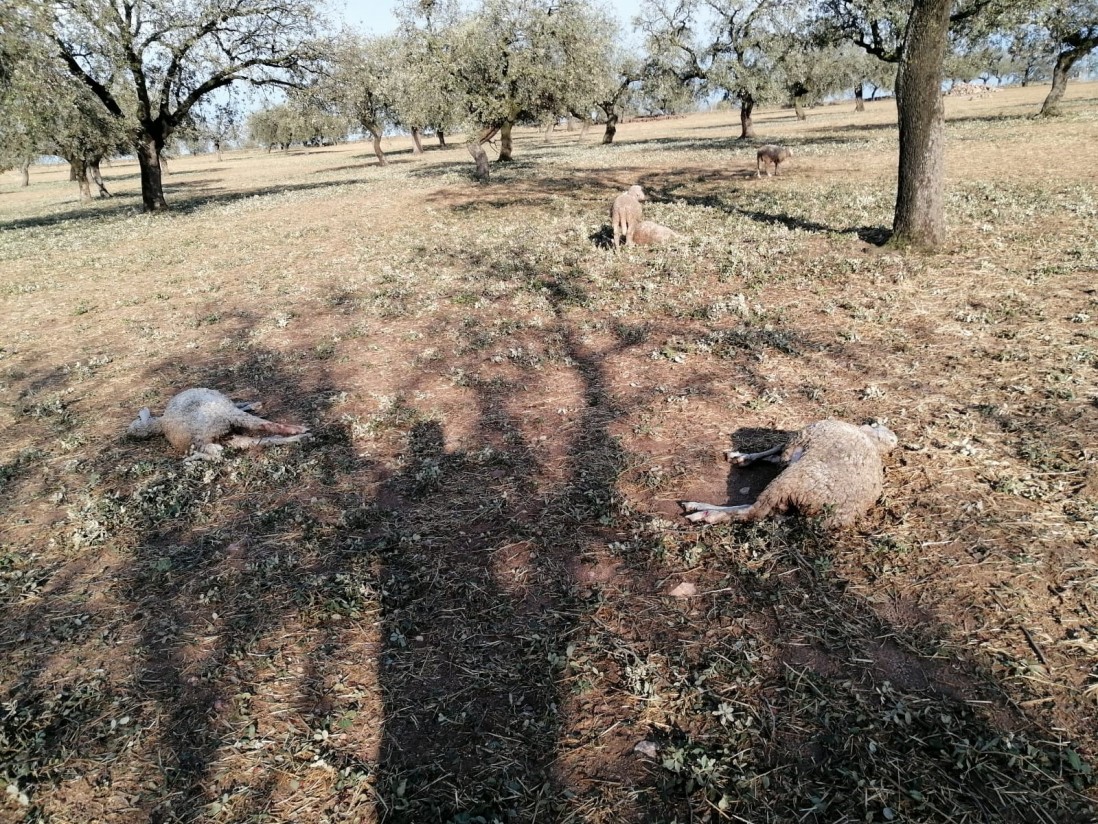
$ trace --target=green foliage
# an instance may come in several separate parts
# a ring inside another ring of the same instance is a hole
[[[457,75],[464,94],[465,113],[472,124],[498,127],[506,123],[532,123],[589,109],[605,96],[605,78],[611,73],[610,60],[616,29],[609,17],[572,0],[551,3],[546,0],[485,0],[477,12],[459,24],[454,33],[454,52]]]
[[[132,123],[134,142],[142,168],[143,201],[147,211],[165,208],[158,169],[160,152],[176,130],[190,122],[193,109],[214,92],[242,80],[255,85],[286,84],[312,67],[319,19],[313,0],[238,0],[232,3],[193,4],[138,0],[119,5],[103,0],[56,1],[48,4],[52,19],[50,37],[69,74],[94,95],[112,117]]]

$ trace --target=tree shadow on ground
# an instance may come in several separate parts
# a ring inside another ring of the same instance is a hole
[[[0,221],[0,231],[5,230],[52,227],[64,224],[76,224],[133,215],[141,213],[139,194],[129,195],[116,195],[108,201],[96,201],[86,208],[61,211],[39,216]],[[301,184],[290,184],[261,187],[215,194],[204,192],[198,192],[169,200],[169,210],[163,214],[190,214],[208,206],[227,205],[252,198],[296,192],[307,192],[354,184],[354,180],[338,180]],[[195,185],[198,181],[177,184],[182,187]],[[165,188],[170,194],[175,186],[168,184]]]
[[[98,449],[68,519],[30,548],[50,560],[41,567],[5,547],[0,614],[0,764],[30,818],[170,822],[226,818],[313,821],[358,817],[368,821],[700,820],[715,810],[748,820],[1086,821],[1093,816],[1086,763],[947,644],[939,618],[850,586],[829,565],[857,536],[834,536],[797,517],[738,527],[697,528],[638,515],[621,495],[622,479],[635,465],[614,431],[632,401],[613,395],[607,362],[645,337],[625,328],[608,347],[586,341],[583,275],[576,269],[546,273],[533,251],[519,249],[508,263],[519,286],[545,296],[553,315],[546,329],[580,406],[570,427],[543,424],[561,458],[551,466],[534,447],[523,388],[541,373],[532,367],[513,380],[475,355],[463,363],[473,422],[460,445],[448,446],[446,427],[411,404],[424,377],[411,369],[399,397],[369,424],[343,416],[336,401],[342,389],[318,360],[304,363],[258,347],[218,365],[166,356],[145,375],[159,391],[203,384],[263,399],[271,419],[307,422],[316,433],[313,444],[182,465],[159,441],[135,446],[119,437]],[[759,346],[790,346],[784,330],[733,328],[710,341],[717,355],[751,362]],[[909,550],[889,540],[886,519],[866,534],[882,564]],[[364,453],[355,426],[392,440],[395,463]],[[762,432],[740,429],[735,446],[764,446]],[[695,595],[670,597],[671,582],[696,583]],[[301,324],[323,328],[322,312]]]

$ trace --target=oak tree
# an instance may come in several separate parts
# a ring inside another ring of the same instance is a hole
[[[111,116],[126,123],[139,162],[143,207],[149,213],[166,209],[159,157],[167,141],[200,102],[216,91],[236,83],[291,85],[295,77],[310,68],[315,58],[319,19],[314,0],[51,0],[48,5],[52,13],[52,38],[56,52],[72,76],[86,86]]]

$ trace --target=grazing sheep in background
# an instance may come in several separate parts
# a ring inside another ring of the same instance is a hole
[[[644,221],[635,227],[633,242],[638,245],[660,245],[682,239],[682,235],[667,227],[651,221]]]
[[[613,237],[613,245],[616,250],[619,244],[619,235],[624,236],[626,245],[632,245],[636,228],[643,220],[643,210],[641,203],[647,199],[641,186],[633,185],[625,192],[617,196],[611,208],[611,222]]]
[[[235,403],[220,392],[206,388],[192,388],[175,395],[167,404],[161,417],[152,416],[148,407],[140,410],[138,418],[129,425],[128,434],[132,437],[143,438],[162,433],[179,453],[191,452],[187,460],[217,458],[224,448],[218,441],[232,435],[225,441],[228,446],[243,448],[296,442],[308,438],[307,430],[304,426],[273,423],[248,412],[260,408],[258,403]],[[231,434],[235,432],[260,433],[251,435]]]
[[[786,147],[772,144],[768,144],[759,148],[757,152],[757,177],[761,177],[763,168],[767,166],[767,175],[772,176],[768,165],[773,164],[773,174],[780,177],[779,164],[793,156],[790,149]]]
[[[881,457],[896,446],[898,439],[890,430],[878,424],[857,426],[831,418],[811,424],[795,434],[787,445],[752,454],[731,451],[726,454],[731,462],[742,466],[760,458],[784,465],[783,471],[766,487],[753,504],[736,506],[720,506],[698,502],[682,502],[688,520],[709,523],[761,520],[776,511],[783,512],[791,506],[807,516],[824,515],[827,527],[849,527],[877,501],[883,489],[883,468]]]

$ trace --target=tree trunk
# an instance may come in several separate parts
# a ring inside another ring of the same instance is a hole
[[[89,177],[89,173],[87,161],[84,157],[79,157],[74,159],[70,159],[70,174],[74,176],[79,188],[79,199],[82,201],[90,201],[92,198]]]
[[[104,198],[108,198],[112,196],[106,188],[102,177],[100,168],[101,158],[95,158],[88,162],[87,174],[90,182],[95,184],[98,190],[99,197]]]
[[[891,244],[900,246],[935,247],[943,242],[945,235],[944,200],[944,106],[941,90],[952,0],[915,0],[909,20],[902,49],[896,83],[899,130],[899,164],[897,196]]]
[[[614,138],[616,134],[617,123],[619,119],[615,111],[608,112],[602,144],[607,145],[612,144]]]
[[[29,187],[30,183],[30,178],[29,171],[31,163],[31,158],[24,158],[20,164],[21,186],[24,187]]]
[[[367,126],[372,138],[373,149],[378,160],[379,166],[385,166],[388,162],[381,145],[382,135],[381,130],[375,126]]]
[[[507,120],[501,126],[499,130],[500,134],[500,152],[498,160],[502,162],[507,162],[512,161],[512,133],[513,121]]]
[[[793,104],[796,116],[798,120],[806,120],[806,117],[800,97],[793,97]]]
[[[78,165],[74,163],[70,159],[69,180],[71,182],[79,182],[81,176],[78,172]]]
[[[1043,103],[1039,113],[1040,116],[1054,116],[1059,114],[1059,104],[1066,90],[1070,70],[1077,60],[1087,53],[1074,48],[1058,55],[1054,66],[1051,90]]]
[[[580,132],[580,136],[581,140],[586,137],[591,125],[591,118],[583,119]]]
[[[223,156],[221,144],[220,140],[214,142],[215,149],[218,163],[223,162]]]
[[[421,141],[420,132],[419,128],[411,128],[411,135],[413,143],[413,154],[417,156],[423,154],[423,147]]]
[[[482,183],[489,183],[489,162],[486,154],[482,146],[481,142],[474,140],[467,143],[467,148],[474,160],[476,166],[474,174],[475,179]]]
[[[158,212],[167,210],[167,204],[164,197],[163,190],[161,158],[161,150],[162,146],[156,138],[148,135],[141,135],[137,143],[136,148],[140,171],[143,207],[145,212]]]
[[[741,96],[740,118],[741,128],[741,134],[739,139],[754,139],[756,135],[753,126],[752,115],[755,102],[753,98],[750,94],[745,94]]]
[[[436,134],[440,146],[445,147],[447,146],[443,129],[436,130]]]
[[[864,103],[864,89],[862,83],[858,83],[855,88],[855,99],[856,103],[855,112],[864,112],[865,108]]]

